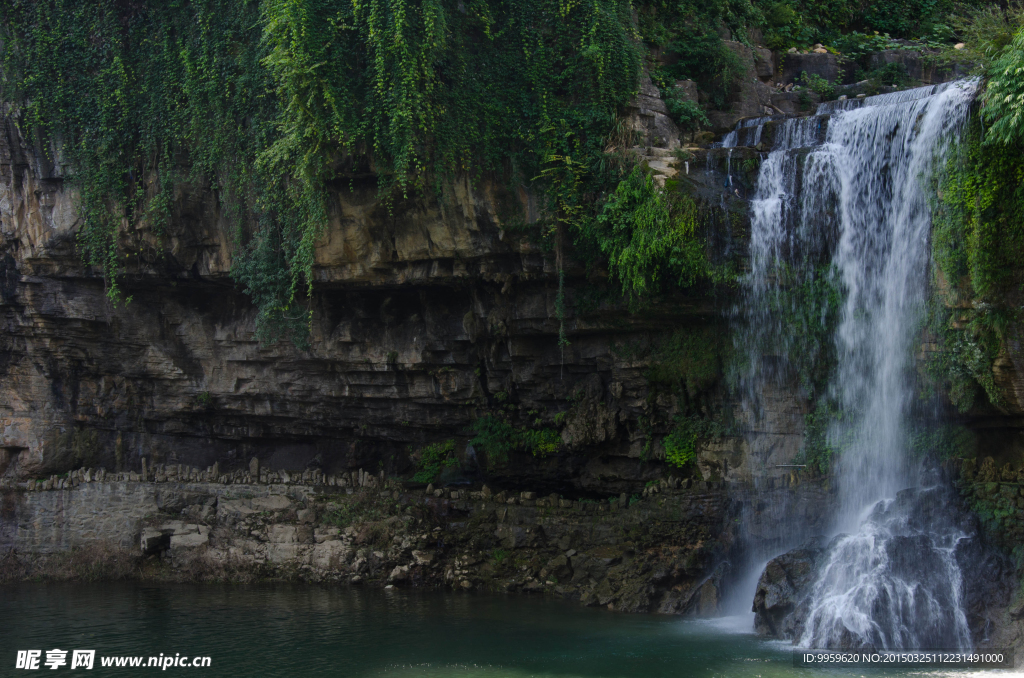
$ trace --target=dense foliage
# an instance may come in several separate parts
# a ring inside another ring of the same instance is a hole
[[[985,117],[991,124],[987,132],[987,142],[992,145],[1018,145],[1024,142],[1024,27],[1015,34],[1011,43],[1007,45],[998,53],[989,70],[989,80],[984,94],[985,110]]]
[[[20,106],[21,124],[26,133],[37,130],[63,143],[58,160],[80,191],[83,221],[78,240],[88,262],[103,269],[113,297],[118,296],[116,273],[132,252],[134,226],[148,221],[158,228],[168,221],[171,192],[176,181],[207,181],[235,204],[251,203],[252,162],[272,130],[272,113],[262,98],[269,87],[251,27],[260,21],[255,3],[197,2],[185,7],[178,3],[157,4],[145,11],[117,11],[115,4],[54,0],[50,2],[7,2],[3,24],[3,100]]]
[[[411,193],[428,193],[442,200],[452,177],[496,177],[510,187],[529,185],[547,198],[543,221],[527,229],[534,240],[589,262],[604,263],[633,304],[672,287],[728,277],[709,266],[700,232],[701,213],[690,197],[660,189],[624,150],[634,142],[616,118],[636,91],[648,46],[665,57],[646,64],[677,122],[688,132],[708,123],[701,108],[682,98],[673,83],[678,77],[696,80],[706,105],[725,106],[745,68],[722,36],[747,43],[750,28],[761,27],[776,47],[847,36],[852,28],[866,31],[852,49],[884,48],[868,29],[904,36],[954,35],[938,21],[950,8],[940,0],[872,0],[864,13],[850,0],[814,4],[757,0],[597,0],[593,2],[468,0],[187,0],[106,3],[95,0],[9,0],[1,27],[3,101],[13,105],[22,131],[54,140],[55,160],[80,194],[83,218],[77,242],[85,260],[102,272],[112,299],[118,300],[127,266],[158,265],[164,248],[148,234],[164,235],[176,217],[175,188],[209,189],[219,211],[238,227],[233,274],[258,307],[258,336],[264,341],[288,334],[301,345],[309,323],[315,246],[332,215],[331,193],[355,182],[374,181],[384,203],[393,207]],[[1009,145],[1020,120],[1021,42],[991,41],[995,56],[986,103],[992,138]],[[963,34],[984,23],[981,19],[956,29]],[[560,291],[559,317],[565,314],[565,293]]]
[[[528,425],[515,425],[512,417],[506,413],[486,415],[474,421],[471,427],[476,436],[470,441],[473,446],[487,454],[488,463],[501,464],[508,462],[511,452],[528,452],[534,456],[541,457],[557,452],[561,445],[561,439],[556,429],[544,427],[541,421],[535,421],[535,428]]]
[[[633,302],[648,298],[665,284],[688,287],[703,279],[716,277],[716,271],[708,264],[703,241],[697,237],[698,211],[696,203],[688,196],[670,193],[659,189],[651,176],[638,166],[618,184],[595,219],[587,220],[580,229],[580,236],[598,243],[602,254],[606,257],[610,276],[621,284],[624,295]]]
[[[183,180],[209,185],[240,227],[241,252],[234,273],[260,308],[264,337],[301,326],[306,315],[300,300],[312,284],[313,248],[329,217],[328,185],[372,170],[386,201],[413,190],[442,192],[445,179],[460,173],[498,172],[514,184],[538,178],[553,200],[552,214],[567,220],[581,215],[583,183],[590,180],[621,107],[636,91],[642,60],[628,1],[604,0],[586,4],[541,0],[514,3],[486,2],[315,0],[269,0],[234,3],[212,0],[119,4],[65,0],[27,0],[9,3],[3,26],[4,100],[20,105],[21,124],[63,141],[63,165],[81,194],[85,217],[78,240],[87,261],[101,269],[116,300],[126,252],[144,225],[168,220],[173,187]],[[604,183],[618,181],[605,171]]]
[[[935,284],[939,299],[928,323],[941,348],[930,361],[930,372],[946,389],[955,405],[966,412],[983,393],[991,404],[1001,404],[992,369],[1002,345],[1013,338],[1009,334],[1021,320],[1019,311],[1024,275],[1020,265],[1024,252],[1024,49],[1024,29],[1018,29],[1016,35],[993,53],[983,94],[982,116],[972,120],[960,137],[938,181],[932,235]]]
[[[719,439],[725,432],[725,428],[721,423],[705,417],[691,415],[676,418],[674,426],[668,435],[662,441],[665,452],[665,459],[667,463],[681,469],[685,469],[695,460],[698,444],[705,441]]]

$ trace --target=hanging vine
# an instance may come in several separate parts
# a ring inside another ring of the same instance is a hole
[[[258,308],[257,334],[264,342],[287,336],[302,345],[309,330],[315,247],[329,220],[331,189],[354,176],[375,176],[382,201],[392,206],[412,192],[435,192],[457,175],[497,177],[511,186],[527,184],[547,198],[546,219],[532,227],[531,237],[544,245],[560,231],[581,257],[608,255],[594,222],[604,201],[629,174],[630,164],[609,160],[605,147],[625,104],[636,94],[644,49],[630,0],[522,0],[205,0],[117,3],[94,0],[10,0],[1,29],[3,101],[13,106],[20,126],[59,141],[64,174],[80,195],[83,216],[77,241],[84,260],[103,275],[111,300],[121,300],[127,253],[145,227],[158,232],[174,217],[174,189],[184,183],[208,187],[238,230],[233,275]],[[566,345],[564,276],[560,274],[560,344]],[[641,14],[646,21],[673,8],[654,4]]]

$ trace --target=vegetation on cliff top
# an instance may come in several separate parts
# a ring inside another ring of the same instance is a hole
[[[8,3],[2,27],[3,101],[16,106],[22,128],[39,130],[61,149],[54,159],[80,191],[83,216],[78,243],[85,260],[102,272],[114,300],[127,262],[155,262],[162,253],[146,244],[144,224],[159,230],[173,218],[175,186],[208,186],[239,231],[234,274],[259,309],[259,337],[305,336],[315,246],[330,216],[329,189],[372,177],[387,202],[416,191],[444,196],[446,181],[455,175],[498,176],[510,186],[531,185],[547,196],[550,219],[532,234],[559,249],[573,242],[581,257],[608,258],[628,297],[651,292],[648,273],[684,285],[709,276],[690,205],[667,203],[645,187],[629,162],[604,152],[610,140],[630,143],[615,119],[637,90],[646,44],[673,56],[656,69],[660,79],[694,78],[712,105],[723,105],[740,72],[734,53],[723,46],[722,33],[746,42],[749,27],[762,27],[781,36],[784,27],[814,25],[818,31],[875,26],[852,17],[853,0],[809,8],[799,2],[666,0],[570,2],[563,0],[469,0],[181,0],[123,4],[70,0],[15,0]],[[896,35],[920,33],[942,13],[942,3],[872,0],[869,15],[906,23],[891,28]],[[704,114],[676,100],[673,110],[682,125],[699,125]],[[643,202],[634,199],[638,188],[648,192]]]
[[[146,258],[139,225],[161,226],[171,219],[173,189],[184,182],[209,186],[239,227],[240,251],[234,273],[259,308],[263,339],[301,329],[308,315],[301,298],[311,290],[314,247],[329,217],[328,186],[373,174],[383,197],[392,201],[413,190],[443,194],[447,177],[497,173],[513,185],[535,182],[552,199],[550,213],[566,224],[582,223],[591,207],[621,179],[602,152],[620,111],[637,90],[643,50],[628,0],[582,3],[535,0],[514,3],[429,0],[270,0],[233,3],[217,0],[122,5],[66,0],[28,0],[11,3],[3,24],[4,101],[18,105],[23,129],[37,129],[63,145],[58,160],[81,193],[84,218],[78,242],[86,261],[102,271],[115,300],[126,257]]]

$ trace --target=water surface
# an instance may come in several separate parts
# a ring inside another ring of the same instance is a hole
[[[949,675],[932,671],[896,673],[861,669],[828,672],[793,668],[790,646],[754,637],[749,616],[697,621],[657,615],[629,615],[533,597],[351,589],[293,585],[156,585],[118,584],[22,584],[0,588],[0,675],[35,675],[13,669],[17,649],[95,649],[98,655],[210,655],[212,668],[170,668],[166,672],[218,676],[362,676],[489,678],[649,678],[689,676],[741,678],[826,675],[844,676]],[[162,674],[158,669],[103,669],[98,665],[83,675]]]

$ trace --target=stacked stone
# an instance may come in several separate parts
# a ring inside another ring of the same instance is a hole
[[[90,468],[83,468],[72,471],[65,475],[52,475],[48,478],[40,480],[30,480],[26,482],[26,490],[31,491],[58,490],[72,489],[84,482],[92,482],[96,480],[110,479],[104,469],[94,470]]]

